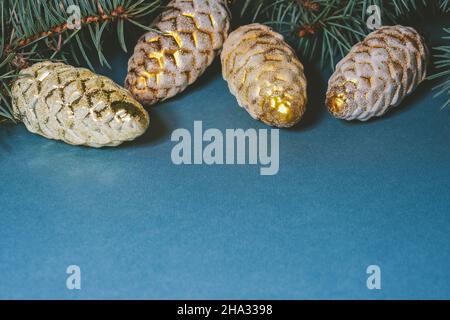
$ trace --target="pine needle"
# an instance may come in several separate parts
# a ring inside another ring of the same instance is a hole
[[[67,62],[69,60],[79,64],[84,61],[92,70],[94,62],[93,57],[97,59],[100,65],[109,67],[109,64],[103,52],[103,38],[107,30],[114,30],[111,26],[116,24],[116,35],[107,39],[111,41],[116,41],[123,51],[127,50],[125,42],[127,25],[134,25],[145,30],[152,30],[146,25],[162,5],[163,0],[50,0],[46,1],[38,0],[0,0],[0,116],[12,120],[10,86],[21,69],[35,62],[47,59]],[[79,30],[71,28],[69,23],[76,17],[72,17],[75,11],[67,10],[74,5],[78,7],[80,15],[78,20],[81,26]]]

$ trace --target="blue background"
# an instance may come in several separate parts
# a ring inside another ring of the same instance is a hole
[[[166,299],[351,298],[377,299],[382,298],[450,298],[450,188],[449,111],[439,109],[445,99],[431,99],[431,83],[425,83],[397,109],[380,119],[363,123],[349,123],[332,118],[326,111],[323,102],[329,73],[307,64],[310,101],[305,119],[296,128],[280,131],[280,170],[277,176],[259,176],[259,166],[175,166],[171,160],[171,132],[178,128],[192,129],[194,120],[202,120],[204,129],[211,128],[267,128],[240,109],[220,75],[220,67],[217,62],[198,82],[181,95],[150,110],[151,127],[144,137],[115,149],[93,149],[71,146],[28,133],[23,125],[0,125],[0,298],[162,298]],[[72,264],[80,265],[82,273],[82,290],[66,290],[66,267]],[[101,71],[122,84],[126,70],[126,55],[117,54],[112,57],[112,71]],[[372,264],[380,265],[382,274],[382,290],[368,290],[366,268]]]

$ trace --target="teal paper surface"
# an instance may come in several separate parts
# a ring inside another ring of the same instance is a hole
[[[307,66],[310,104],[304,121],[294,128],[280,131],[280,170],[276,176],[260,176],[259,166],[243,165],[174,165],[171,160],[171,133],[178,128],[193,130],[194,121],[201,120],[205,129],[268,128],[250,117],[237,103],[222,79],[217,61],[215,66],[194,86],[181,95],[150,109],[151,124],[148,133],[137,141],[119,147],[99,150],[72,146],[31,134],[21,125],[1,125],[0,133],[0,298],[70,298],[232,299],[401,298],[450,298],[450,117],[448,109],[439,111],[444,99],[431,99],[430,83],[425,83],[397,109],[380,119],[364,123],[349,123],[332,118],[326,111],[323,102],[328,74]],[[381,267],[382,290],[368,290],[366,268],[375,264]],[[127,57],[119,55],[112,62],[113,71],[105,72],[120,84],[124,81]],[[81,290],[68,290],[66,269],[70,264],[81,267]]]

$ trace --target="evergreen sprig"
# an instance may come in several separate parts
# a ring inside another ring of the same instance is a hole
[[[127,50],[125,43],[125,23],[129,23],[143,29],[148,30],[149,17],[162,5],[162,0],[26,0],[0,0],[0,118],[12,119],[12,113],[10,99],[10,87],[19,70],[35,62],[47,59],[60,60],[64,61],[71,60],[78,64],[85,63],[93,70],[92,57],[96,56],[101,66],[110,66],[104,54],[103,38],[107,30],[116,27],[116,33],[112,38],[123,50]],[[74,27],[74,22],[78,27]]]
[[[437,53],[434,55],[435,59],[435,66],[438,71],[437,73],[429,77],[431,79],[439,79],[443,81],[435,87],[436,92],[435,97],[437,97],[445,94],[449,97],[445,102],[442,108],[449,107],[450,105],[450,28],[444,28],[444,31],[448,34],[442,38],[448,42],[448,44],[434,48]]]
[[[149,18],[166,0],[0,0],[0,123],[2,118],[13,119],[10,100],[10,87],[19,70],[37,61],[46,59],[71,60],[78,64],[85,63],[93,69],[92,57],[96,56],[100,65],[110,66],[104,54],[103,39],[106,31],[115,26],[116,30],[113,40],[126,52],[124,25],[129,23],[144,29],[148,29]],[[242,13],[251,13],[253,19],[270,25],[286,36],[304,58],[319,57],[322,64],[333,67],[338,59],[346,54],[354,44],[362,39],[368,32],[366,21],[368,17],[367,8],[374,4],[380,7],[383,24],[397,23],[401,20],[428,10],[438,10],[444,13],[450,13],[450,0],[268,0],[229,0],[241,8]],[[437,48],[436,63],[439,73],[430,78],[441,78],[444,82],[437,86],[437,96],[446,93],[450,95],[450,44]],[[71,14],[66,10],[72,5],[76,5],[80,10],[81,29],[71,29],[68,24]],[[450,105],[450,98],[445,105]],[[445,30],[450,34],[450,29]]]

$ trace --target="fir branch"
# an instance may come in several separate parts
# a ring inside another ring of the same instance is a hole
[[[435,59],[435,66],[438,71],[437,73],[429,77],[429,79],[438,79],[443,81],[433,89],[437,91],[434,97],[438,97],[445,94],[449,97],[444,103],[442,109],[450,106],[450,28],[444,28],[444,32],[448,34],[442,38],[449,43],[435,48],[437,54],[434,55]]]

